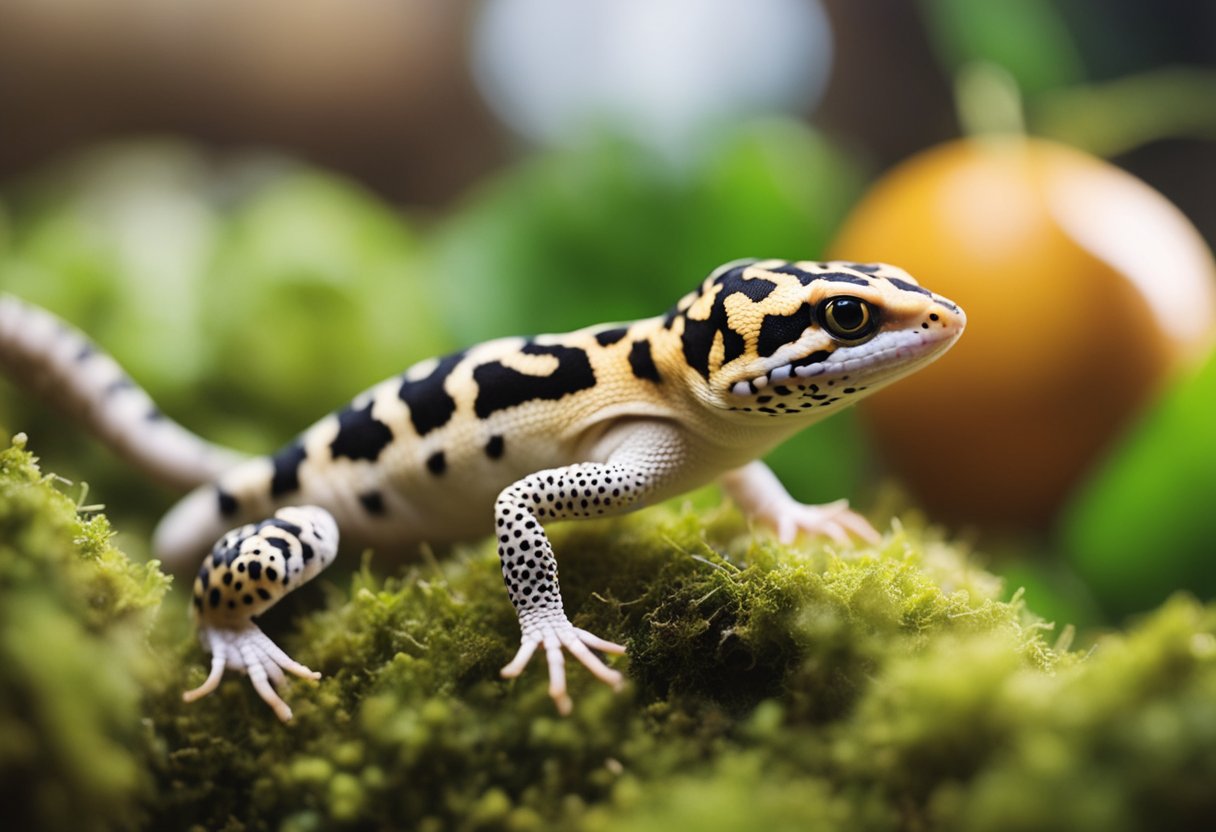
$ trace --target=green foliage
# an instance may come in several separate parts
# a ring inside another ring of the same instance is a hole
[[[1037,134],[1109,159],[1156,141],[1174,139],[1216,140],[1216,72],[1208,69],[1180,65],[1150,70],[1100,83],[1050,90],[1030,103],[1030,117]]]
[[[1084,77],[1081,57],[1059,12],[1049,0],[923,0],[922,5],[938,52],[952,73],[971,63],[991,63],[1011,73],[1021,91],[1032,94],[1078,82]]]
[[[2,288],[54,311],[87,332],[152,392],[167,412],[210,437],[264,451],[372,383],[449,346],[436,328],[433,298],[417,264],[417,245],[397,213],[351,184],[319,172],[266,161],[222,166],[182,144],[141,145],[101,150],[35,180],[16,195],[11,250],[0,262]],[[34,421],[14,403],[24,425]]]
[[[452,345],[438,324],[433,286],[419,259],[419,246],[396,211],[346,181],[277,160],[251,158],[221,163],[182,143],[144,143],[107,148],[52,168],[9,194],[8,246],[0,248],[0,289],[45,307],[82,329],[146,387],[166,413],[211,440],[254,452],[267,452],[366,387]],[[31,434],[43,454],[70,477],[87,477],[127,527],[147,530],[168,504],[166,496],[138,479],[74,426],[44,411],[0,381],[0,421]]]
[[[237,402],[269,426],[286,426],[292,433],[327,411],[343,405],[358,392],[420,360],[453,347],[437,323],[438,299],[433,280],[418,263],[417,244],[396,212],[353,185],[315,171],[299,171],[258,190],[225,219],[204,286],[199,286],[199,308],[213,360],[205,382],[213,396],[227,403]],[[266,437],[255,449],[264,451],[290,434]]]
[[[1212,427],[1212,413],[1216,411],[1216,359],[1213,355],[1200,370],[1174,387],[1151,411],[1083,489],[1065,515],[1066,521],[1060,535],[1071,564],[1110,614],[1120,615],[1148,609],[1163,601],[1176,587],[1185,586],[1205,597],[1216,597],[1216,563],[1212,557],[1212,540],[1216,538],[1216,515],[1210,506],[1216,490],[1216,432]]]
[[[137,565],[111,546],[111,530],[104,516],[86,514],[47,477],[42,475],[21,436],[0,455],[0,803],[9,828],[132,828],[142,819],[138,801],[151,797],[152,777],[145,760],[131,751],[143,746],[143,696],[161,683],[156,661],[146,642],[152,619],[169,583],[154,564]]]
[[[470,293],[447,295],[448,317],[461,340],[479,340],[491,335],[569,329],[592,322],[627,319],[656,314],[670,306],[718,264],[743,257],[818,258],[864,182],[850,159],[817,133],[798,123],[775,120],[729,128],[699,155],[676,164],[636,145],[605,138],[585,149],[542,155],[489,181],[437,231],[435,256],[439,272]]]

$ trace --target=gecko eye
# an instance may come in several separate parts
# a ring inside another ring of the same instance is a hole
[[[871,310],[870,304],[857,298],[849,297],[830,298],[821,305],[819,317],[824,327],[832,337],[846,341],[859,341],[870,335],[877,326],[877,317]]]

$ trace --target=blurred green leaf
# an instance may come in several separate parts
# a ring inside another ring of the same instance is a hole
[[[210,439],[256,452],[268,451],[362,389],[450,346],[435,310],[436,281],[421,269],[416,241],[396,210],[350,183],[274,158],[240,156],[221,161],[184,143],[142,142],[110,146],[54,165],[6,194],[11,210],[9,245],[0,260],[0,288],[51,310],[84,331],[146,387],[166,413]],[[12,429],[28,431],[52,463],[70,477],[86,477],[107,503],[155,517],[168,499],[66,420],[48,413],[0,380],[0,420]]]
[[[491,181],[438,230],[434,248],[437,271],[453,290],[444,293],[448,318],[462,343],[492,336],[572,328],[598,322],[659,314],[722,262],[747,256],[804,258],[817,257],[864,183],[852,162],[813,130],[792,121],[749,122],[722,134],[711,147],[677,165],[638,146],[606,138],[585,149],[541,156]]]
[[[1043,0],[922,0],[927,26],[940,58],[952,75],[971,62],[989,62],[1004,68],[1015,78],[1021,90],[1028,95],[1077,82],[1083,79],[1083,63],[1066,26],[1053,3]]]
[[[1010,561],[1001,559],[996,567],[1005,584],[1004,598],[1010,599],[1020,594],[1029,606],[1046,621],[1056,624],[1057,633],[1066,625],[1084,628],[1091,628],[1107,623],[1087,585],[1065,564],[1048,561],[1038,553],[1028,552],[1026,557]]]
[[[403,220],[390,208],[349,183],[321,173],[304,171],[277,180],[239,208],[225,226],[205,283],[198,293],[212,356],[208,376],[211,392],[230,408],[235,401],[275,426],[281,441],[284,429],[297,431],[367,387],[451,346],[436,318],[437,282],[421,268],[416,252],[417,245]]]
[[[1117,615],[1148,609],[1181,588],[1208,598],[1216,596],[1216,513],[1213,509],[1216,478],[1216,354],[1199,371],[1176,386],[1128,438],[1078,496],[1066,512],[1059,540],[1070,562],[1106,610]]]
[[[1030,105],[1030,117],[1035,132],[1107,158],[1127,152],[1152,141],[1169,138],[1216,139],[1216,71],[1186,67],[1167,67],[1098,84],[1054,89],[1035,99]]]

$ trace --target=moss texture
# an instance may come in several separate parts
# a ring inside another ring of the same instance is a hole
[[[10,829],[131,827],[143,817],[142,805],[154,796],[154,774],[148,764],[144,718],[147,695],[159,689],[164,678],[146,639],[169,582],[153,564],[138,565],[111,545],[111,531],[105,516],[80,509],[61,489],[71,485],[42,474],[24,448],[25,438],[19,435],[0,455],[0,806]]]
[[[319,683],[293,682],[285,693],[297,715],[291,726],[280,725],[242,678],[227,678],[215,695],[186,707],[178,695],[205,675],[205,659],[185,626],[184,599],[165,593],[166,578],[112,550],[104,518],[81,512],[18,444],[0,455],[0,625],[0,771],[6,815],[16,812],[28,828],[373,829],[714,829],[985,830],[1204,828],[1216,810],[1216,610],[1178,597],[1126,633],[1105,635],[1090,652],[1075,652],[1019,599],[1003,603],[998,582],[954,546],[898,525],[879,548],[839,552],[812,543],[786,548],[747,528],[731,509],[660,508],[619,520],[554,528],[566,602],[577,624],[629,645],[627,690],[616,695],[571,665],[575,714],[562,720],[548,701],[540,662],[511,684],[496,675],[514,651],[518,634],[489,543],[421,561],[386,578],[373,560],[294,595],[263,622],[291,654],[325,674]]]

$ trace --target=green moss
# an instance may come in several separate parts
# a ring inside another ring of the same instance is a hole
[[[157,633],[159,671],[149,671],[143,633],[164,586],[154,568],[133,566],[110,548],[103,519],[84,520],[16,448],[3,455],[0,517],[5,518],[3,667],[5,766],[25,783],[57,784],[60,805],[110,827],[144,821],[149,827],[306,830],[336,828],[499,829],[736,829],[963,830],[1199,828],[1216,810],[1216,610],[1178,597],[1127,633],[1106,635],[1087,653],[1070,651],[1021,601],[1001,602],[999,583],[958,549],[918,529],[897,529],[880,548],[842,551],[810,543],[788,548],[753,534],[731,509],[661,508],[616,521],[555,526],[566,604],[577,624],[629,645],[627,690],[616,695],[570,662],[574,716],[555,715],[539,659],[519,680],[504,683],[496,673],[516,648],[517,630],[490,542],[388,574],[370,557],[352,574],[322,578],[320,590],[298,592],[264,623],[290,653],[325,674],[320,683],[293,682],[285,693],[297,715],[290,727],[279,724],[242,678],[228,678],[214,695],[187,707],[178,692],[201,681],[207,662],[181,622],[182,599],[167,602]],[[67,825],[28,784],[7,797],[44,827]],[[56,612],[53,650],[36,616],[8,599],[33,598]],[[39,703],[40,718],[11,718],[18,695]],[[40,641],[20,651],[27,614]],[[36,764],[20,748],[55,748]]]
[[[135,751],[144,741],[142,696],[161,676],[145,637],[169,581],[153,565],[135,565],[111,545],[111,530],[104,516],[83,510],[59,489],[67,485],[42,474],[19,435],[12,446],[0,453],[0,759],[0,803],[17,828],[110,828],[135,826],[141,817],[138,801],[152,795],[152,777],[143,755]]]

